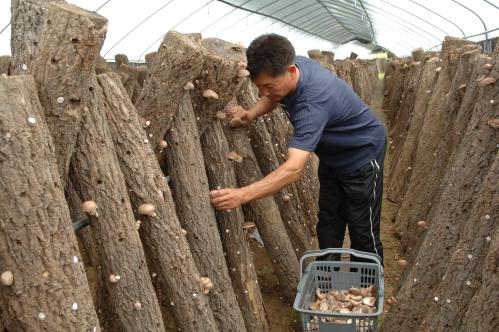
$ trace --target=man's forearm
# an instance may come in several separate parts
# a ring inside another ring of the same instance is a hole
[[[253,107],[248,110],[252,119],[255,119],[259,117],[272,111],[275,107],[276,103],[272,101],[268,98],[264,96],[262,96],[259,100]]]
[[[245,202],[247,202],[270,195],[280,190],[284,187],[294,182],[299,178],[301,173],[301,169],[296,169],[284,164],[272,172],[262,179],[247,186],[241,188],[244,193],[244,198]]]

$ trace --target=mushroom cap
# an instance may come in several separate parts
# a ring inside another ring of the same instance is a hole
[[[375,305],[376,301],[376,298],[374,297],[365,297],[362,301],[363,304],[366,305],[371,306],[371,307]]]
[[[236,162],[242,162],[243,158],[243,157],[236,153],[237,152],[231,151],[226,154],[227,158]]]
[[[90,200],[89,201],[85,201],[81,206],[82,211],[86,213],[93,214],[98,207],[96,203],[94,201]]]
[[[492,77],[488,77],[483,79],[479,82],[479,86],[483,87],[484,86],[492,84],[494,84],[496,83],[496,79]]]
[[[417,222],[417,227],[420,229],[426,229],[427,227],[427,222],[422,220]]]
[[[214,117],[218,119],[222,119],[226,118],[226,114],[225,113],[221,111],[217,111],[214,116]]]
[[[249,71],[247,69],[241,68],[237,73],[237,77],[246,77],[250,75]]]
[[[408,263],[407,260],[401,259],[399,261],[398,259],[398,264],[401,268],[405,268],[406,267]]]
[[[159,145],[160,148],[166,148],[168,145],[168,143],[164,140],[160,140]]]
[[[113,283],[117,283],[119,280],[120,279],[119,276],[115,276],[114,274],[111,274],[109,277],[110,282]]]
[[[246,69],[247,67],[247,63],[243,62],[238,62],[238,67],[241,69]]]
[[[133,305],[133,308],[138,311],[142,309],[142,307],[141,303],[137,301],[137,303],[136,301]]]
[[[140,205],[138,210],[139,214],[144,215],[154,216],[155,214],[155,207],[151,204],[146,203],[141,205]]]
[[[493,64],[487,63],[485,64],[484,65],[484,69],[489,70],[491,70],[493,66],[491,65]]]
[[[252,222],[244,222],[243,227],[243,229],[252,229],[256,227],[256,224]]]
[[[193,83],[189,81],[190,82],[186,82],[183,88],[183,89],[187,91],[192,90],[194,89],[194,85]]]
[[[13,283],[13,278],[14,280],[13,273],[10,271],[5,271],[1,274],[0,278],[2,285],[7,286],[11,286]]]
[[[283,199],[284,202],[289,202],[291,199],[292,198],[288,195],[283,195],[282,199]]]
[[[218,94],[215,91],[208,89],[203,92],[203,97],[208,98],[217,99],[219,98]]]
[[[489,126],[493,127],[495,129],[499,128],[499,118],[494,118],[489,120],[487,121],[489,122],[487,122]]]
[[[242,125],[243,124],[241,120],[241,119],[236,117],[236,118],[231,119],[229,123],[229,127],[237,127]]]

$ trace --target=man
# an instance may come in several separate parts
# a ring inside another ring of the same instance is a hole
[[[315,151],[320,161],[318,173],[320,185],[317,231],[320,249],[342,247],[347,224],[351,241],[351,248],[377,254],[384,259],[380,237],[380,219],[383,184],[383,162],[386,142],[384,126],[346,83],[314,61],[302,56],[295,56],[294,48],[286,38],[275,34],[267,34],[253,40],[246,52],[250,77],[259,90],[261,98],[249,111],[237,106],[228,113],[231,118],[239,118],[245,125],[254,119],[273,110],[281,102],[292,123],[294,130],[288,149],[288,159],[278,168],[259,181],[242,188],[226,188],[210,192],[211,202],[217,210],[226,210],[236,208],[245,203],[275,193],[299,178],[311,153]]]

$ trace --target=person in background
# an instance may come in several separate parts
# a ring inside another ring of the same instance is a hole
[[[246,125],[258,117],[268,113],[281,103],[293,126],[293,134],[289,143],[287,160],[275,170],[260,180],[242,188],[226,188],[210,191],[210,199],[215,209],[220,210],[234,209],[247,202],[267,196],[298,180],[312,152],[316,153],[319,159],[318,177],[320,184],[317,232],[320,249],[342,247],[347,225],[352,249],[374,253],[383,261],[383,250],[380,234],[381,206],[383,189],[383,164],[386,146],[386,132],[383,125],[352,89],[344,81],[309,58],[295,55],[294,47],[285,37],[275,34],[265,34],[252,41],[246,52],[248,69],[251,79],[259,90],[260,98],[256,104],[248,110],[238,106],[229,111],[229,118],[239,118],[242,125]],[[338,260],[338,256],[322,258]]]

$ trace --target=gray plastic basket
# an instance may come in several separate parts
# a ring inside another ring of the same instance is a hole
[[[304,332],[366,332],[377,331],[378,316],[383,312],[384,292],[384,273],[379,257],[375,254],[344,248],[329,248],[331,249],[308,251],[300,258],[300,270],[301,276],[293,307],[301,316]],[[310,310],[310,304],[314,302],[316,289],[320,287],[321,293],[325,293],[332,289],[348,289],[352,287],[367,287],[374,284],[377,291],[377,312],[368,314],[344,313],[330,313]],[[303,274],[303,264],[305,259],[322,256],[328,254],[347,254],[366,259],[372,260],[374,262],[330,261],[317,261],[311,262]],[[325,322],[325,317],[330,317],[347,320],[348,323]],[[313,316],[318,316],[318,323],[311,323]],[[350,272],[350,268],[357,268],[356,272]],[[334,270],[339,267],[339,271]]]

